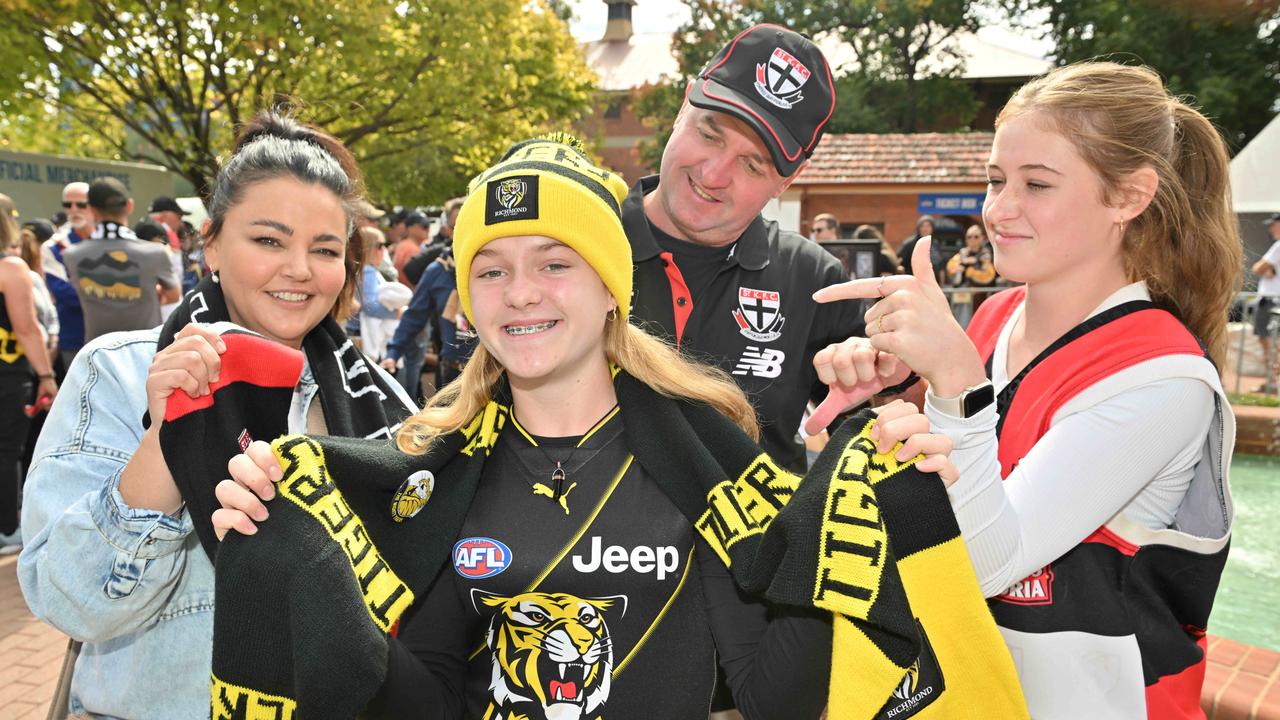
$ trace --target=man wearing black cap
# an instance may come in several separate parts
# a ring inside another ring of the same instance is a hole
[[[1273,244],[1251,268],[1252,272],[1259,277],[1257,288],[1260,297],[1254,316],[1254,331],[1263,348],[1266,379],[1259,391],[1268,394],[1277,394],[1277,379],[1280,374],[1280,359],[1275,351],[1271,321],[1273,310],[1280,302],[1280,212],[1272,214],[1263,221],[1269,232]]]
[[[65,251],[64,260],[70,283],[76,288],[84,313],[86,342],[109,332],[151,328],[161,323],[160,304],[177,302],[179,295],[179,281],[173,267],[168,249],[158,244],[140,240],[126,223],[135,206],[124,185],[114,177],[102,177],[89,185],[88,202],[97,224],[89,239]]]
[[[190,214],[179,205],[174,198],[166,196],[159,196],[152,201],[149,211],[151,219],[158,221],[168,229],[172,244],[176,247],[177,235],[182,226],[182,218]]]
[[[776,25],[760,25],[747,29],[722,48],[690,86],[663,153],[659,176],[640,179],[622,205],[623,220],[635,259],[635,315],[653,332],[729,371],[752,399],[762,422],[761,444],[780,465],[803,472],[807,460],[798,432],[808,399],[821,400],[825,392],[811,361],[818,350],[863,331],[857,303],[816,305],[810,297],[815,290],[846,279],[841,264],[818,246],[761,218],[761,209],[791,186],[817,145],[836,104],[829,66],[818,47],[797,33]]]

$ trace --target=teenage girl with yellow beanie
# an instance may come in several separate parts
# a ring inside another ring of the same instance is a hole
[[[954,697],[969,709],[947,715],[1018,717],[1021,700],[1008,658],[983,606],[937,474],[954,481],[946,437],[920,432],[926,421],[913,406],[900,402],[846,424],[803,483],[773,463],[752,441],[759,434],[754,412],[737,386],[719,370],[693,362],[628,322],[633,264],[618,214],[626,184],[556,138],[521,142],[474,182],[458,219],[454,245],[460,301],[481,342],[465,369],[399,431],[399,450],[432,459],[432,485],[390,511],[406,522],[458,523],[440,573],[403,617],[367,710],[374,717],[706,718],[719,663],[739,709],[746,718],[817,718],[830,703],[831,717],[865,717]],[[280,476],[276,456],[262,442],[230,466],[235,479],[221,483],[215,529],[252,535]],[[471,472],[479,477],[463,518],[427,514],[467,482]],[[279,688],[243,689],[255,679],[248,677],[226,693],[300,699]],[[223,554],[273,537],[268,533],[251,541],[223,544]],[[929,595],[946,599],[940,614],[931,616]],[[345,492],[341,471],[333,466],[334,483]],[[461,448],[439,459],[439,447]]]

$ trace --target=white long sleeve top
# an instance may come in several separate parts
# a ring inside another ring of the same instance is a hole
[[[1206,358],[1186,356],[1170,356],[1149,360],[1122,370],[1082,391],[1056,412],[1050,428],[1002,483],[995,430],[998,417],[994,404],[968,419],[944,414],[926,398],[925,412],[934,432],[946,433],[956,442],[951,457],[961,476],[948,492],[985,596],[994,596],[1066,553],[1118,513],[1140,525],[1154,530],[1170,526],[1201,458],[1214,413],[1216,373]],[[1008,384],[1007,359],[1010,333],[1023,308],[1019,307],[1000,333],[992,359],[992,381],[997,394]],[[1091,313],[1090,317],[1128,301],[1151,299],[1146,287],[1141,281],[1118,290]]]

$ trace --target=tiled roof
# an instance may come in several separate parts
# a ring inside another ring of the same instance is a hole
[[[797,185],[840,183],[986,183],[985,167],[989,156],[994,134],[989,132],[967,133],[869,134],[828,134],[822,139],[808,166],[796,181]]]

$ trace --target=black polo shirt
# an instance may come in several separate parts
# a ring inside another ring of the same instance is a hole
[[[623,225],[631,244],[635,266],[632,313],[637,325],[678,345],[683,351],[728,371],[750,397],[762,425],[761,444],[779,464],[796,471],[805,471],[805,451],[797,433],[807,400],[821,401],[826,392],[812,365],[813,356],[825,346],[865,332],[859,302],[819,305],[810,296],[818,289],[847,279],[840,263],[818,245],[757,216],[733,246],[714,275],[700,275],[710,278],[706,287],[689,289],[674,255],[659,247],[644,211],[643,197],[658,186],[657,175],[639,180],[622,204]]]

